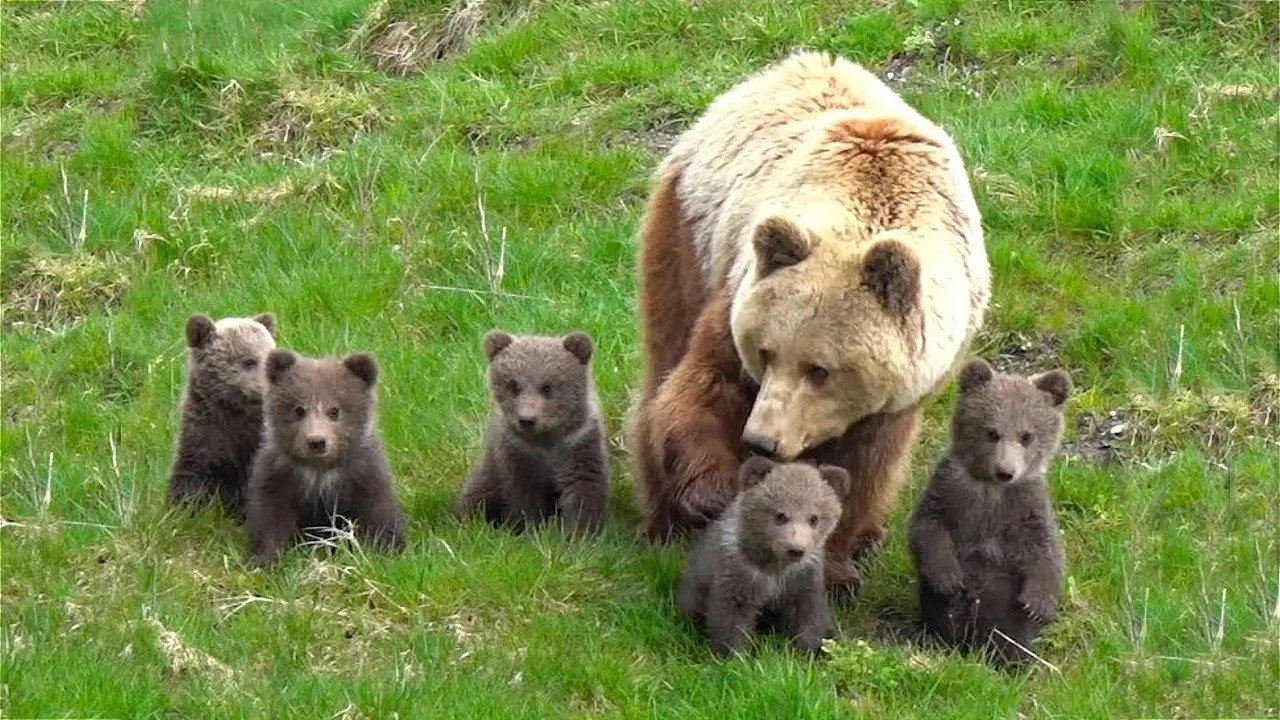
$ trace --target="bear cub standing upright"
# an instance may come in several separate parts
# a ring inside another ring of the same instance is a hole
[[[1054,618],[1065,566],[1058,531],[1045,483],[1045,472],[1060,443],[1064,405],[1071,388],[1069,377],[1060,369],[1028,378],[997,373],[982,360],[967,363],[959,378],[960,395],[953,415],[951,448],[939,463],[911,520],[910,547],[918,571],[920,607],[927,629],[945,643],[964,649],[982,648],[990,642],[1002,660],[1020,661],[1041,629]]]
[[[256,457],[248,495],[248,531],[254,565],[272,564],[306,527],[333,527],[339,518],[355,522],[355,535],[360,541],[400,550],[404,545],[404,516],[396,498],[387,461],[376,428],[376,394],[377,364],[373,356],[360,352],[341,359],[309,359],[283,349],[270,352],[266,364],[266,440]]]
[[[708,633],[713,653],[722,657],[745,646],[758,626],[775,629],[789,636],[798,650],[817,654],[830,630],[830,613],[824,577],[823,548],[841,515],[844,498],[851,488],[848,472],[837,466],[814,467],[803,463],[780,464],[756,455],[743,463],[738,478],[740,492],[720,517],[704,531],[691,555],[677,593],[677,604],[682,612]]]
[[[241,517],[252,458],[261,444],[263,429],[262,405],[265,382],[262,367],[267,355],[274,347],[275,317],[268,313],[249,318],[224,318],[215,322],[207,316],[196,313],[188,318],[185,333],[188,350],[188,376],[181,407],[181,424],[168,486],[168,504],[199,503],[218,497],[231,514]]]
[[[485,446],[480,463],[469,475],[454,505],[458,515],[480,511],[490,523],[510,525],[518,529],[559,515],[572,532],[598,532],[608,514],[609,482],[604,427],[591,373],[592,340],[585,333],[575,332],[563,337],[515,336],[496,330],[487,334],[482,345],[489,362],[489,379],[495,410],[485,434]]]

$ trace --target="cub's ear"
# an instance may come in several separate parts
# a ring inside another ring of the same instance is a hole
[[[862,284],[872,292],[884,308],[895,315],[905,315],[914,308],[920,307],[921,280],[919,260],[911,249],[897,240],[882,240],[873,245],[862,260]]]
[[[976,359],[966,364],[961,371],[959,378],[959,388],[962,393],[971,391],[989,382],[994,376],[994,371],[984,360]]]
[[[573,355],[583,364],[587,364],[593,353],[593,342],[588,334],[581,332],[574,332],[564,337],[563,342],[564,348]]]
[[[273,313],[264,313],[253,317],[252,319],[261,325],[274,337],[276,328],[276,319]]]
[[[379,367],[374,357],[370,353],[359,352],[347,356],[341,363],[353,374],[364,382],[370,388],[376,383],[379,372]]]
[[[284,374],[296,364],[299,358],[297,354],[287,349],[273,349],[267,356],[265,368],[267,380],[271,384],[277,384]]]
[[[189,316],[185,330],[186,341],[189,348],[200,348],[207,344],[216,334],[216,328],[212,319],[203,314],[197,313]]]
[[[759,483],[775,468],[776,462],[761,456],[750,456],[740,467],[738,478],[740,490],[745,490]]]
[[[795,265],[806,259],[810,253],[810,247],[804,231],[793,221],[785,217],[773,216],[765,219],[756,226],[753,236],[753,245],[757,258],[759,276],[763,278],[779,269]]]
[[[819,475],[833,488],[839,498],[843,499],[847,497],[851,489],[852,482],[848,473],[844,468],[832,465],[823,465],[818,468]]]
[[[483,347],[487,360],[491,362],[499,353],[511,344],[514,340],[513,336],[501,330],[491,330],[485,336],[483,342]]]
[[[1057,407],[1063,405],[1071,393],[1071,382],[1068,375],[1059,368],[1045,373],[1033,376],[1030,379],[1033,385],[1050,396],[1053,406]]]

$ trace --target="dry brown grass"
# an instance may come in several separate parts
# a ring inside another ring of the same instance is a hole
[[[415,12],[410,9],[395,7],[387,0],[374,4],[343,49],[358,51],[377,68],[392,75],[407,76],[418,73],[429,63],[463,54],[485,28],[511,19],[526,16],[536,3],[529,0],[458,0],[440,13]]]

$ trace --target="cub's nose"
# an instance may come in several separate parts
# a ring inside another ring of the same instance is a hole
[[[997,479],[1002,483],[1006,483],[1011,482],[1014,478],[1014,474],[1008,470],[998,469],[995,474]]]
[[[533,428],[536,424],[536,418],[532,416],[525,416],[521,415],[518,419],[519,424],[522,429],[528,430]]]
[[[316,436],[308,438],[307,443],[308,448],[315,454],[321,454],[325,452],[327,448],[328,442],[326,438],[319,436]]]
[[[744,430],[741,438],[743,443],[751,450],[755,453],[767,457],[771,457],[776,454],[777,446],[777,440],[750,430]]]
[[[786,550],[786,554],[789,560],[795,561],[801,559],[804,555],[804,549],[793,547]]]

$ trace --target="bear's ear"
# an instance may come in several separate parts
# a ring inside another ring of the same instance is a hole
[[[265,313],[252,317],[253,320],[264,327],[270,335],[274,336],[276,328],[276,319],[273,313]]]
[[[276,384],[284,374],[298,362],[298,354],[286,349],[274,349],[267,355],[265,368],[267,380],[271,384]]]
[[[763,278],[781,268],[796,265],[808,257],[810,248],[804,232],[799,226],[789,219],[777,216],[772,216],[765,219],[756,226],[753,238],[753,244],[757,259],[759,276]]]
[[[1071,382],[1068,375],[1059,368],[1045,373],[1034,376],[1030,379],[1033,385],[1050,396],[1053,406],[1057,407],[1063,405],[1071,392]]]
[[[846,498],[851,490],[852,481],[847,471],[842,467],[831,465],[821,465],[818,469],[820,475],[832,488],[840,499]]]
[[[987,383],[994,377],[994,370],[983,359],[976,359],[967,363],[960,372],[959,379],[959,388],[962,393],[966,393]]]
[[[776,466],[776,462],[761,456],[751,456],[741,465],[738,476],[739,490],[746,490],[761,482]]]
[[[212,319],[202,313],[197,313],[190,316],[186,324],[185,333],[188,348],[200,348],[207,344],[216,333],[216,328]]]
[[[903,316],[920,305],[921,282],[919,261],[912,250],[898,240],[884,240],[874,244],[864,257],[862,263],[862,283],[873,293],[884,308],[895,315]]]
[[[491,362],[499,353],[511,344],[514,340],[513,336],[501,330],[491,330],[485,336],[483,342],[483,347],[487,360]]]
[[[589,335],[582,332],[575,332],[568,335],[563,338],[563,344],[564,348],[578,359],[583,364],[587,364],[592,356],[593,352],[593,343]]]
[[[366,386],[371,387],[376,383],[379,372],[379,367],[374,357],[370,353],[359,352],[347,356],[342,362],[347,370],[364,382]]]

